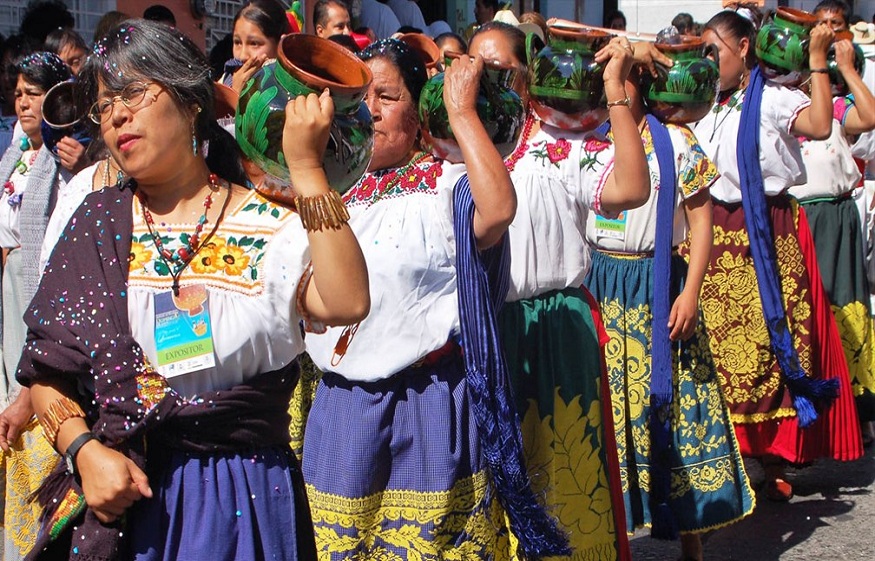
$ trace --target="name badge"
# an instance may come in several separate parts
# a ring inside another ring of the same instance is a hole
[[[215,367],[215,359],[209,310],[208,293],[204,284],[196,284],[179,288],[179,296],[174,296],[172,290],[154,294],[155,324],[155,339],[157,351],[157,371],[166,378],[170,378]]]
[[[624,210],[616,219],[610,219],[596,214],[596,236],[603,238],[607,238],[619,240],[625,240],[627,221],[627,214]]]

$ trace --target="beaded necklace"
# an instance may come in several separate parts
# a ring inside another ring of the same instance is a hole
[[[112,158],[111,157],[104,160],[104,168],[102,180],[102,187],[105,188],[110,186],[110,171],[111,165],[110,163]],[[116,173],[116,179],[115,186],[119,187],[121,185],[124,178],[124,172],[119,168]]]
[[[514,169],[516,164],[525,154],[529,147],[528,143],[535,120],[533,111],[529,111],[527,115],[518,145],[512,154],[507,157],[504,162],[506,169],[511,173]]]
[[[173,251],[168,250],[164,245],[160,235],[156,233],[154,220],[147,206],[146,196],[140,190],[137,194],[147,228],[160,257],[166,266],[173,281],[172,289],[175,297],[179,295],[179,279],[182,273],[204,244],[200,242],[200,236],[207,221],[207,214],[212,205],[213,194],[219,189],[218,178],[214,173],[209,175],[209,191],[204,201],[204,210],[197,222],[194,233],[189,236],[180,236],[180,241],[184,241],[185,245]],[[219,218],[223,215],[230,199],[230,189],[229,187]],[[213,236],[219,224],[218,218],[212,229],[203,241],[206,242]]]
[[[709,142],[713,142],[716,132],[723,124],[728,117],[737,107],[740,112],[741,98],[744,92],[744,88],[740,88],[732,93],[726,102],[716,104],[713,110],[715,117],[714,124]],[[725,111],[723,118],[718,120],[717,116],[721,111]]]

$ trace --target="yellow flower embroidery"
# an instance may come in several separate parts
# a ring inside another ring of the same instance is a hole
[[[245,254],[244,250],[237,246],[233,245],[223,245],[216,248],[216,254],[217,260],[216,264],[219,269],[223,268],[226,274],[232,276],[240,276],[247,267],[249,263],[250,257]]]
[[[145,245],[137,242],[132,242],[129,258],[129,271],[138,271],[144,268],[152,259],[152,251],[145,248]]]
[[[216,252],[216,243],[210,242],[200,249],[191,263],[192,271],[198,274],[208,274],[216,272],[220,269]]]

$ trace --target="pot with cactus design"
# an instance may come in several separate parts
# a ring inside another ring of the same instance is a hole
[[[719,65],[716,45],[706,45],[700,37],[682,36],[680,44],[668,44],[656,43],[655,47],[673,61],[672,67],[656,64],[657,77],[652,77],[647,71],[643,75],[643,96],[651,112],[660,120],[667,123],[685,124],[701,120],[712,107],[719,89]]]
[[[515,148],[525,120],[524,108],[520,96],[511,88],[518,75],[518,70],[510,66],[505,66],[493,61],[485,61],[476,104],[477,113],[494,145],[503,158],[509,155]],[[440,73],[431,78],[422,89],[418,109],[424,146],[436,157],[452,162],[459,162],[463,160],[461,150],[452,131],[443,98],[444,84],[444,74]],[[447,66],[461,56],[468,56],[455,53],[447,53]]]
[[[594,129],[606,120],[608,115],[603,80],[604,65],[595,61],[595,54],[614,36],[602,30],[588,29],[572,30],[559,27],[551,27],[549,44],[532,56],[529,62],[530,74],[529,94],[534,110],[545,123],[567,130],[585,131]]]
[[[779,7],[772,20],[764,24],[757,35],[755,48],[761,71],[766,78],[784,86],[796,86],[800,84],[808,67],[809,32],[817,23],[817,19],[814,15],[799,9]]]
[[[369,111],[363,100],[372,79],[370,69],[349,51],[333,42],[310,35],[295,34],[284,36],[280,43],[277,62],[265,64],[245,85],[239,97],[235,127],[237,141],[245,156],[251,159],[267,174],[263,183],[255,188],[267,197],[286,203],[293,201],[295,195],[282,149],[286,102],[300,95],[319,94],[327,87],[335,105],[335,113],[326,150],[322,162],[330,186],[342,194],[355,184],[367,169],[373,150],[373,122]]]

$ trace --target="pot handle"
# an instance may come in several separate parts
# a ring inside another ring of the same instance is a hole
[[[547,45],[534,33],[531,32],[526,34],[526,68],[530,67],[532,63],[532,58],[534,54],[544,48]]]

